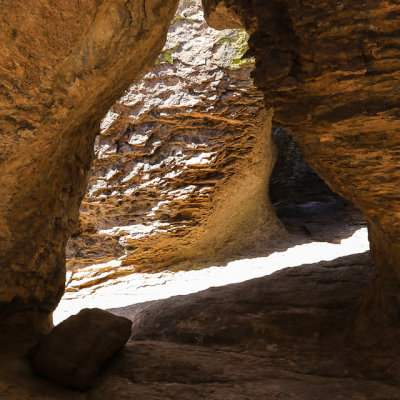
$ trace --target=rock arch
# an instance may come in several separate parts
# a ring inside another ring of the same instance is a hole
[[[42,331],[49,327],[48,315],[58,302],[64,287],[64,252],[66,241],[76,223],[92,154],[92,146],[101,118],[132,80],[142,75],[159,54],[178,1],[145,0],[77,1],[58,1],[56,7],[51,0],[31,2],[5,0],[0,3],[0,78],[1,131],[0,154],[0,266],[0,318],[3,323],[26,323],[28,317]],[[380,336],[384,326],[394,339],[399,332],[400,288],[400,169],[399,79],[399,33],[400,5],[382,0],[357,2],[327,0],[322,2],[274,0],[203,0],[210,24],[218,28],[244,26],[251,35],[250,50],[257,60],[256,83],[264,91],[266,106],[274,106],[274,120],[292,131],[311,165],[335,191],[354,202],[364,213],[369,223],[371,246],[377,269],[377,277],[367,296],[358,324],[359,337],[372,343]]]
[[[170,27],[165,46],[152,69],[139,81],[131,85],[110,110],[102,122],[100,135],[96,137],[94,162],[89,176],[88,187],[80,212],[80,222],[67,247],[68,289],[74,290],[137,272],[190,268],[191,269],[246,254],[274,238],[283,236],[284,231],[268,198],[270,174],[276,157],[271,135],[271,111],[264,106],[263,93],[255,88],[250,75],[254,68],[254,60],[242,58],[247,46],[248,36],[244,30],[232,29],[220,31],[210,28],[204,19],[201,0],[181,0]]]

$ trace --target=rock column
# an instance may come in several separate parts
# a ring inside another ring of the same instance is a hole
[[[6,0],[0,3],[0,259],[1,272],[0,285],[0,324],[31,324],[39,330],[47,330],[50,324],[49,316],[63,293],[65,274],[65,246],[78,218],[79,206],[85,191],[87,173],[90,167],[94,140],[101,120],[110,106],[133,80],[143,75],[156,59],[164,43],[167,31],[178,1],[147,0],[75,1],[40,1]]]

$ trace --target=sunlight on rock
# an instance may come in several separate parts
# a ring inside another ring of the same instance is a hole
[[[285,268],[331,260],[348,255],[362,253],[369,250],[368,233],[366,228],[360,228],[351,237],[342,240],[340,244],[335,244],[324,242],[315,242],[299,245],[289,248],[285,251],[273,253],[268,256],[233,261],[222,267],[212,267],[199,270],[172,272],[164,272],[151,274],[139,273],[130,275],[101,283],[101,270],[107,268],[107,275],[110,268],[118,268],[121,263],[115,260],[109,263],[98,265],[92,265],[80,273],[91,275],[87,272],[92,270],[92,276],[100,282],[96,285],[90,284],[88,288],[75,289],[73,277],[68,276],[67,290],[53,316],[55,325],[84,308],[96,307],[105,309],[117,307],[122,307],[138,303],[193,293],[213,287],[241,282],[251,279],[264,276]]]
[[[210,264],[215,259],[234,259],[235,255],[267,238],[285,234],[272,209],[267,193],[275,156],[271,135],[272,110],[265,106],[263,93],[255,87],[251,75],[255,68],[255,60],[244,57],[249,38],[244,29],[215,30],[206,24],[201,0],[181,0],[171,24],[165,45],[153,67],[140,81],[134,82],[110,109],[102,122],[94,146],[94,160],[88,180],[87,191],[81,206],[78,227],[68,242],[66,252],[67,270],[76,270],[118,259],[125,254],[124,265],[134,265],[137,272],[162,271],[185,260],[187,265],[199,261]],[[91,272],[91,282],[96,279]]]

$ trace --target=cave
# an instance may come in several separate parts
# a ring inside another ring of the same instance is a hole
[[[270,178],[269,197],[276,210],[278,218],[282,221],[288,233],[308,237],[315,241],[339,242],[343,239],[350,236],[360,228],[366,226],[366,222],[362,214],[353,203],[343,198],[332,190],[307,163],[295,139],[285,130],[281,128],[275,128],[272,132],[273,140],[278,151],[277,160]]]
[[[183,26],[204,25],[181,7],[196,7],[196,1],[129,0],[60,2],[38,1],[33,3],[5,0],[0,4],[1,40],[0,197],[0,263],[2,267],[0,321],[2,328],[0,395],[8,399],[117,399],[137,397],[155,399],[335,398],[399,399],[399,363],[397,355],[399,328],[399,144],[397,70],[399,5],[382,1],[346,2],[203,0],[205,20],[214,33],[211,56],[225,72],[205,61],[197,71],[190,70],[191,60],[178,58],[182,48],[199,46],[198,38],[179,39]],[[65,292],[95,293],[97,283],[109,288],[120,278],[150,273],[162,275],[172,265],[176,273],[206,271],[208,266],[231,274],[230,279],[194,293],[127,304],[103,303],[112,314],[94,310],[82,311],[60,339],[62,323],[53,328],[53,313]],[[290,239],[304,237],[304,251],[313,254],[322,242],[334,246],[347,245],[349,253],[282,269],[276,267],[284,258],[280,244],[291,253]],[[249,254],[261,264],[260,250],[267,243],[274,273],[255,273],[252,279],[235,280],[234,272],[250,268],[244,261]],[[188,84],[182,86],[170,75],[164,80],[165,86],[148,104],[142,95],[155,89],[154,79],[167,71],[182,75]],[[371,251],[362,246],[355,251],[351,240],[367,232]],[[89,363],[102,363],[128,340],[127,344],[100,371]],[[271,131],[277,141],[287,141],[286,154],[273,148]],[[294,180],[284,172],[282,156],[288,160],[288,147]],[[66,365],[72,348],[84,367]],[[57,386],[42,377],[54,374]],[[174,94],[186,105],[176,108]],[[167,37],[168,29],[175,31],[175,40]],[[127,338],[116,345],[118,333]],[[309,166],[298,160],[303,154]]]

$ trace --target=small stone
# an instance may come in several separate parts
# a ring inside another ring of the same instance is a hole
[[[131,334],[132,322],[128,319],[100,309],[85,309],[70,317],[55,327],[48,335],[44,336],[33,352],[33,367],[37,373],[63,386],[84,390],[90,388],[102,365],[127,342]]]

